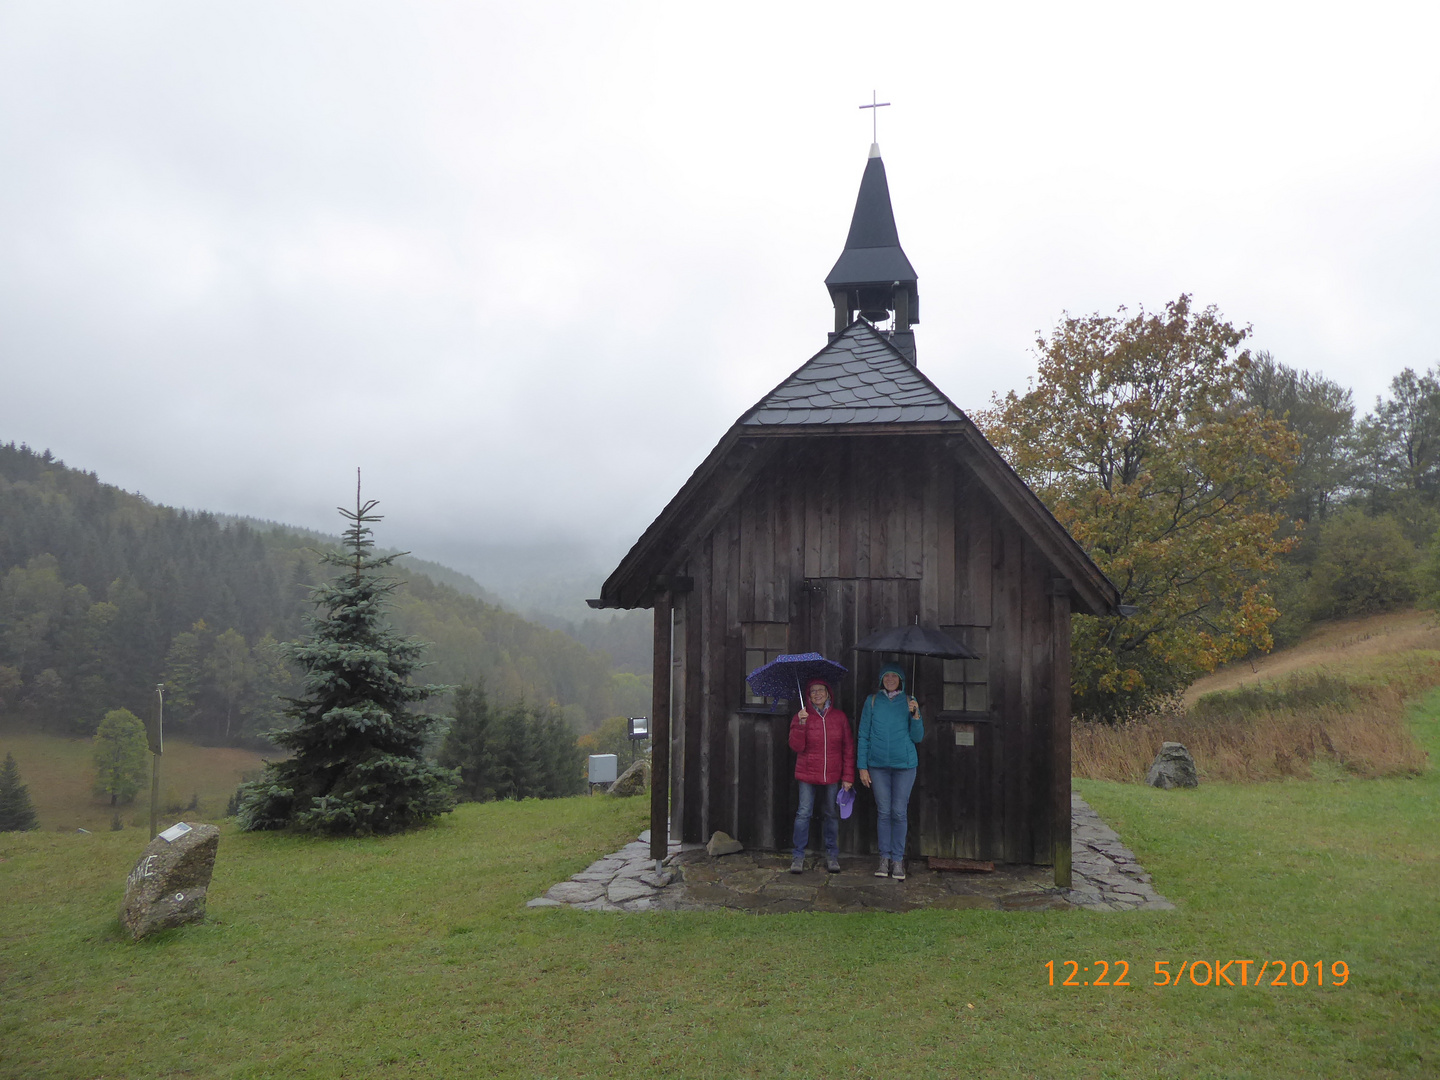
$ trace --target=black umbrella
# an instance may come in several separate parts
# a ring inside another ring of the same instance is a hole
[[[936,628],[918,625],[918,620],[916,624],[883,629],[871,634],[854,647],[858,651],[889,652],[946,659],[980,659],[978,653]],[[915,687],[915,663],[913,659],[907,693],[913,696]]]
[[[856,651],[890,652],[947,659],[980,659],[979,654],[937,628],[916,625],[893,627],[875,632],[855,646]]]

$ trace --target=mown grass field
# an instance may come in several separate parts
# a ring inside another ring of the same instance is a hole
[[[906,915],[593,914],[523,908],[525,900],[633,836],[644,823],[644,800],[581,799],[465,806],[434,828],[404,837],[330,842],[224,830],[207,922],[134,945],[121,939],[114,911],[140,844],[134,833],[0,835],[4,936],[0,943],[0,1075],[7,1077],[773,1077],[1432,1077],[1440,1073],[1440,780],[1433,765],[1420,776],[1378,780],[1286,781],[1162,792],[1130,784],[1079,782],[1080,790],[1129,842],[1177,912],[923,912]],[[1311,964],[1307,986],[1252,985],[1153,987],[1155,961],[1300,960]],[[1049,986],[1045,963],[1127,960],[1130,987]],[[1433,762],[1440,751],[1440,693],[1431,693],[1411,719]],[[1330,985],[1335,960],[1349,964],[1348,983]],[[1324,963],[1328,985],[1315,987],[1314,962]]]
[[[149,829],[150,776],[148,766],[143,789],[133,802],[112,808],[108,797],[94,795],[93,740],[80,738],[64,738],[40,733],[0,730],[0,761],[6,753],[13,753],[43,830],[84,828],[93,831],[109,830],[116,808],[127,828]],[[198,746],[182,739],[166,737],[161,776],[162,807],[184,808],[197,799],[199,809],[188,816],[212,820],[220,816],[243,775],[259,771],[263,755],[249,750]],[[126,842],[136,843],[134,834]]]

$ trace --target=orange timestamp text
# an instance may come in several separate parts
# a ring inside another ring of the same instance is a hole
[[[1154,962],[1155,979],[1150,984],[1157,987],[1176,986],[1184,980],[1197,987],[1217,986],[1278,987],[1326,986],[1345,986],[1351,976],[1347,961],[1334,961],[1327,966],[1324,961],[1246,959],[1221,961],[1202,960],[1178,960],[1178,966],[1171,970],[1176,961],[1158,960]],[[1051,961],[1044,963],[1050,986],[1077,987],[1129,987],[1135,984],[1130,981],[1131,963],[1125,960],[1095,960],[1083,965],[1075,960]]]

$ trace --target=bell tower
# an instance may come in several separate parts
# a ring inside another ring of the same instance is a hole
[[[900,245],[889,194],[886,173],[877,142],[872,144],[863,174],[848,235],[841,255],[825,280],[834,306],[836,334],[846,329],[857,313],[874,323],[895,317],[889,337],[894,346],[915,364],[914,324],[919,323],[917,275]]]

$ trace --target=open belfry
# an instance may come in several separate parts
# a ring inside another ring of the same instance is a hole
[[[846,713],[857,718],[887,656],[854,648],[877,629],[915,624],[938,627],[977,655],[976,659],[903,658],[926,721],[912,801],[907,854],[1054,866],[1057,885],[1070,884],[1070,635],[1072,614],[1116,615],[1118,591],[964,414],[918,367],[914,327],[919,323],[918,277],[899,242],[883,158],[872,144],[843,251],[825,281],[835,315],[829,341],[735,422],[606,580],[593,607],[655,610],[652,848],[662,858],[668,833],[695,844],[721,829],[751,848],[787,848],[797,806],[788,724],[798,702],[758,698],[746,685],[745,673],[783,653],[819,652],[850,667],[838,696]],[[875,851],[875,802],[859,788],[854,814],[841,825],[841,850],[853,855]]]

